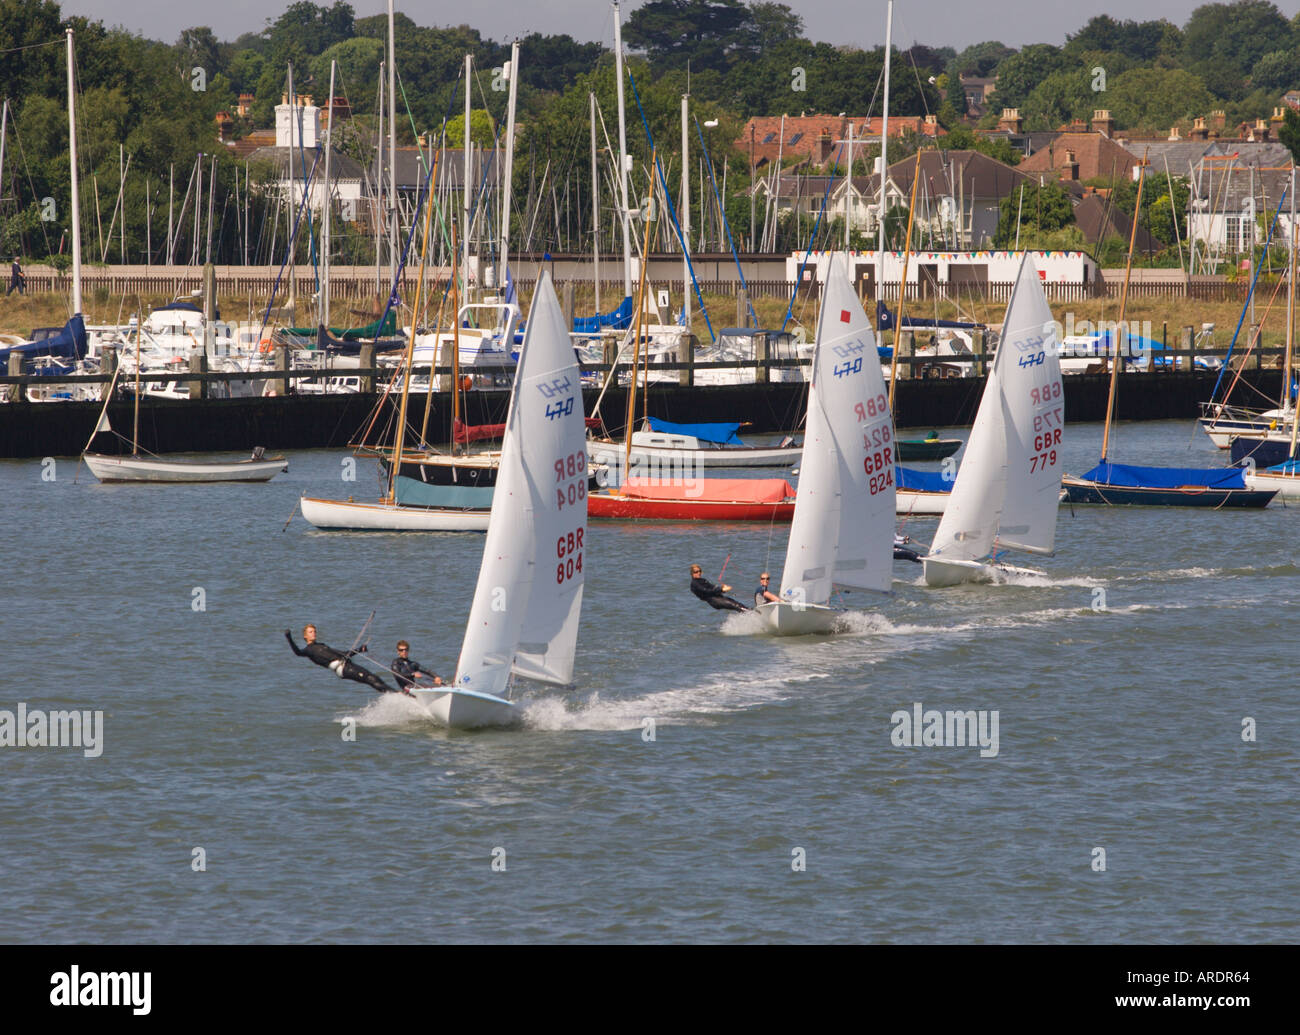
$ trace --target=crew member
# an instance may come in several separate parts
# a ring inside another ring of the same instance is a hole
[[[409,657],[409,642],[400,639],[397,644],[398,657],[393,661],[390,667],[397,679],[399,687],[404,690],[408,690],[412,686],[418,686],[420,677],[430,681],[435,686],[443,686],[443,680],[436,674],[423,670],[420,665]]]
[[[755,608],[766,602],[778,602],[780,598],[769,590],[770,576],[768,572],[763,572],[759,577],[759,585],[755,592]]]
[[[306,646],[300,649],[294,641],[290,630],[285,629],[285,636],[296,655],[308,657],[315,664],[328,668],[341,678],[363,683],[380,692],[397,692],[377,675],[353,663],[350,659],[354,654],[365,652],[366,648],[345,652],[340,651],[316,641],[316,626],[309,624],[304,627],[303,633]]]
[[[721,609],[745,612],[750,610],[738,601],[725,595],[732,587],[726,584],[719,586],[708,581],[702,577],[702,569],[697,565],[692,565],[690,570],[691,576],[691,583],[690,588],[692,593],[715,609]]]
[[[893,556],[895,560],[901,559],[919,563],[921,559],[917,551],[907,545],[913,542],[909,536],[896,534],[893,543]]]

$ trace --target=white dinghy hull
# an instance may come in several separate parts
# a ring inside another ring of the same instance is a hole
[[[303,497],[300,502],[303,517],[315,527],[322,530],[355,531],[470,531],[483,532],[487,530],[490,510],[456,510],[377,503],[362,503]]]
[[[1003,581],[1008,577],[1019,576],[1036,576],[1045,577],[1046,573],[1041,570],[997,563],[923,557],[924,577],[927,585],[935,588],[954,586],[966,582],[993,583]]]
[[[112,483],[141,482],[176,483],[264,482],[288,468],[287,460],[283,456],[261,460],[217,461],[199,461],[169,460],[151,457],[114,456],[86,453],[84,459],[89,469],[101,482]]]
[[[756,610],[764,619],[771,634],[787,636],[817,634],[829,634],[835,631],[845,612],[840,609],[814,604],[796,604],[785,601],[763,603]]]
[[[521,720],[519,710],[508,701],[488,694],[452,688],[422,689],[412,688],[411,694],[440,724],[456,729],[472,729],[490,727],[506,727],[518,724]]]

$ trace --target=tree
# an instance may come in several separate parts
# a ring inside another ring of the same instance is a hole
[[[1212,3],[1196,8],[1184,30],[1183,63],[1186,68],[1199,74],[1212,92],[1228,99],[1238,99],[1244,92],[1245,82],[1258,61],[1266,54],[1294,46],[1292,28],[1270,0],[1237,0],[1233,3]]]
[[[1150,62],[1165,53],[1173,53],[1181,42],[1181,34],[1177,27],[1164,20],[1140,22],[1129,20],[1119,22],[1107,15],[1094,16],[1078,33],[1067,35],[1067,43],[1064,50],[1068,57],[1077,58],[1089,51],[1116,52],[1141,62]]]
[[[1255,65],[1250,75],[1251,82],[1254,87],[1272,90],[1280,93],[1300,85],[1300,56],[1294,48],[1290,50],[1277,50],[1264,55]]]
[[[749,48],[755,56],[762,56],[779,44],[802,39],[804,26],[802,17],[785,4],[759,1],[749,5],[751,22]]]
[[[496,127],[490,114],[484,109],[473,109],[470,114],[471,136],[473,143],[481,147],[491,148],[496,142]],[[464,116],[463,112],[447,122],[447,147],[458,149],[464,147]]]
[[[1134,68],[1112,79],[1106,94],[1112,114],[1119,126],[1130,129],[1166,130],[1176,123],[1205,113],[1215,106],[1214,99],[1198,76],[1181,69]]]
[[[1291,152],[1293,162],[1300,162],[1300,113],[1288,106],[1285,113],[1284,121],[1278,132],[1278,138]]]
[[[1047,76],[1065,67],[1065,60],[1059,48],[1048,44],[1034,44],[1003,60],[997,67],[996,99],[1005,107],[1019,108],[1038,84]]]
[[[622,34],[630,47],[645,52],[652,63],[672,68],[686,67],[688,61],[692,69],[726,69],[737,50],[747,50],[756,33],[752,12],[737,0],[653,0],[632,13]]]
[[[1000,215],[994,242],[996,248],[1013,247],[1018,236],[1023,246],[1039,241],[1041,235],[1050,234],[1072,224],[1074,220],[1073,205],[1067,192],[1055,181],[1041,186],[1031,179],[1024,182],[1023,189],[1017,188],[1003,198],[1000,204]]]
[[[983,77],[990,75],[999,63],[1015,53],[1015,50],[998,41],[988,41],[972,45],[963,50],[949,66],[949,74],[967,75]]]

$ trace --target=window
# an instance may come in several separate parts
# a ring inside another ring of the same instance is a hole
[[[776,136],[776,132],[769,132],[765,137],[762,142],[763,144],[767,144],[772,142]]]
[[[791,138],[789,142],[792,146],[798,143],[804,134],[801,132],[794,134]]]
[[[1230,252],[1244,252],[1250,249],[1254,243],[1253,238],[1254,220],[1244,216],[1226,216],[1225,221],[1225,245]]]

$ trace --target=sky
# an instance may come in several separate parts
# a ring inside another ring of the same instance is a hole
[[[955,0],[896,0],[894,15],[894,43],[905,47],[914,41],[936,46],[950,45],[959,50],[972,43],[994,39],[1016,48],[1029,43],[1064,44],[1066,35],[1080,28],[1094,15],[1105,13],[1119,20],[1167,19],[1182,27],[1202,0],[1077,0],[1067,4],[1046,3],[1041,0],[986,0],[985,4]],[[533,32],[570,35],[582,41],[612,42],[612,8],[605,0],[496,0],[467,7],[462,0],[396,0],[394,7],[425,27],[470,24],[487,38],[502,42]],[[131,0],[59,0],[63,14],[81,14],[165,42],[174,42],[184,28],[207,24],[222,41],[260,30],[285,10],[291,0]],[[867,47],[883,44],[886,0],[792,0],[787,4],[804,18],[805,34],[810,40]],[[358,18],[387,11],[386,0],[350,0]],[[1296,15],[1300,0],[1273,0],[1288,19]],[[631,0],[623,4],[624,21],[642,0]],[[314,0],[327,7],[335,0]]]

